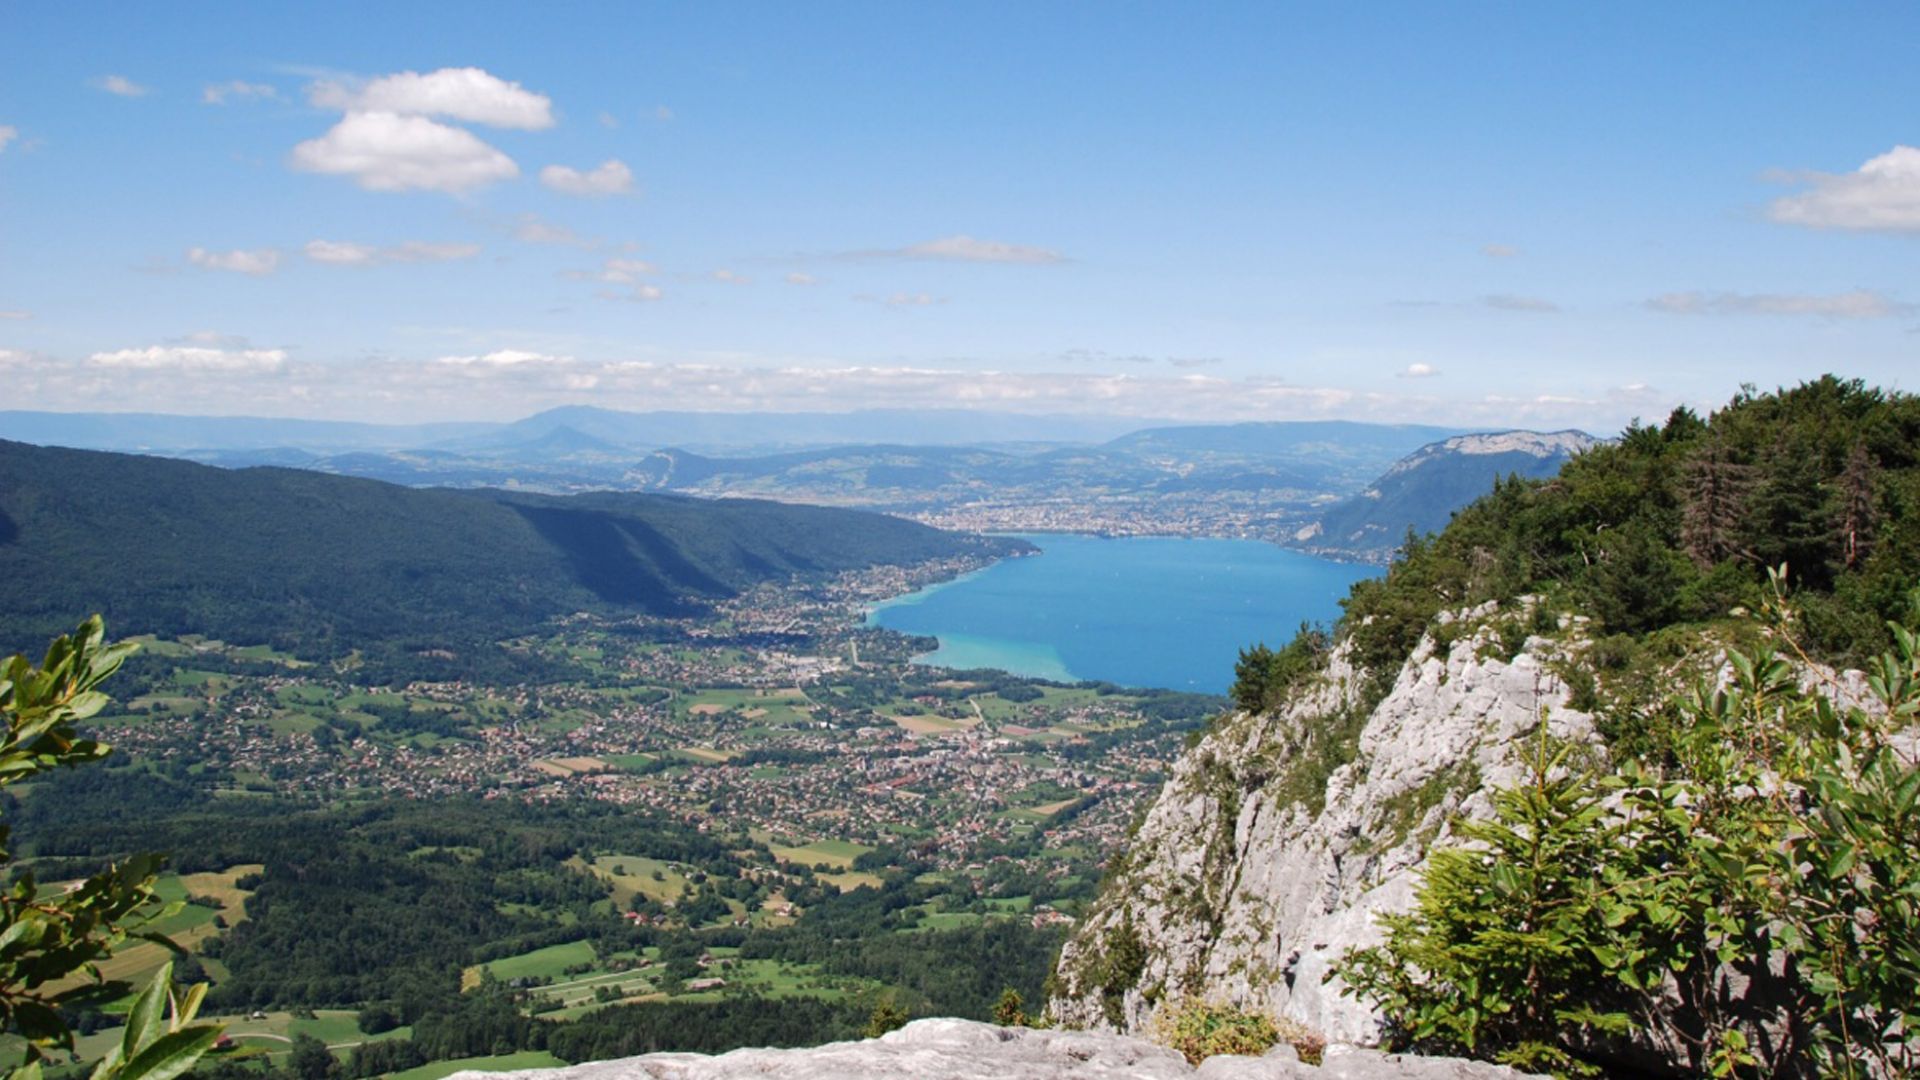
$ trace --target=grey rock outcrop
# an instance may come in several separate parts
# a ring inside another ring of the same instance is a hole
[[[451,1080],[740,1080],[763,1077],[785,1080],[1148,1080],[1512,1080],[1524,1075],[1507,1068],[1451,1059],[1403,1057],[1344,1047],[1330,1047],[1321,1068],[1300,1063],[1285,1045],[1263,1058],[1217,1056],[1194,1070],[1179,1053],[1139,1039],[1113,1034],[1001,1027],[955,1019],[926,1019],[879,1038],[800,1049],[747,1049],[716,1056],[682,1053],[660,1053],[564,1068],[504,1073],[456,1072]]]
[[[1517,749],[1545,721],[1559,738],[1593,739],[1591,717],[1568,707],[1569,688],[1554,672],[1561,644],[1525,633],[1529,612],[1486,607],[1447,617],[1420,643],[1380,702],[1363,716],[1362,679],[1343,645],[1313,683],[1297,690],[1279,715],[1240,714],[1219,725],[1181,758],[1131,843],[1123,868],[1061,954],[1049,1015],[1066,1026],[1143,1033],[1189,998],[1255,1011],[1315,1032],[1335,1043],[1377,1045],[1381,1026],[1373,1008],[1344,994],[1331,969],[1346,950],[1379,942],[1378,914],[1410,909],[1429,846],[1445,838],[1453,815],[1485,816],[1492,810],[1485,789],[1518,777]]]

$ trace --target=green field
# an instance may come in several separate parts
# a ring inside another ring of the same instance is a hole
[[[549,978],[557,980],[565,977],[565,969],[585,964],[593,964],[597,957],[593,945],[584,941],[578,941],[548,947],[481,965],[487,971],[503,982],[521,978]]]
[[[502,1072],[532,1069],[564,1067],[567,1063],[544,1051],[524,1051],[512,1054],[441,1061],[393,1074],[391,1080],[440,1080],[456,1072],[467,1070],[486,1072]]]
[[[690,884],[684,875],[665,862],[641,856],[610,854],[596,857],[589,867],[594,874],[612,885],[615,909],[628,910],[634,897],[639,894],[662,904],[675,902],[690,889]]]

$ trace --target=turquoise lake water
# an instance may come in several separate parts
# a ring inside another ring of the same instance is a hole
[[[869,624],[940,638],[940,648],[920,661],[951,668],[990,668],[1060,681],[1103,680],[1124,685],[1222,693],[1229,687],[1240,648],[1262,641],[1276,648],[1289,640],[1302,621],[1332,623],[1351,583],[1379,574],[1378,568],[1334,562],[1243,539],[1107,538],[1066,534],[1021,534],[1043,551],[1041,555],[1005,560],[976,573],[877,605],[868,617]]]

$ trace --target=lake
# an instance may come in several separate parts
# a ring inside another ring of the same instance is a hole
[[[1059,681],[1104,680],[1123,685],[1224,693],[1231,684],[1240,648],[1262,641],[1277,648],[1291,638],[1302,621],[1332,623],[1351,584],[1380,573],[1380,568],[1329,561],[1251,540],[1160,538],[1107,538],[1070,534],[1019,534],[1042,550],[1039,555],[1001,561],[981,571],[875,605],[868,624],[940,639],[940,647],[918,661],[950,668],[990,668]]]

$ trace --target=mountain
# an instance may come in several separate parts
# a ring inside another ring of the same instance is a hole
[[[1454,513],[1492,490],[1496,481],[1513,474],[1530,480],[1554,475],[1569,457],[1598,445],[1599,440],[1582,432],[1572,430],[1549,433],[1522,431],[1462,435],[1427,444],[1400,460],[1362,492],[1332,507],[1293,536],[1293,544],[1321,554],[1384,563],[1411,529],[1418,535],[1442,529]]]
[[[1704,421],[1687,410],[1566,459],[1553,480],[1503,483],[1405,551],[1385,576],[1356,584],[1332,634],[1306,630],[1283,650],[1247,649],[1236,667],[1236,712],[1220,718],[1182,755],[1057,962],[1049,1017],[1063,1026],[1138,1032],[1161,1030],[1185,1000],[1247,1010],[1344,1042],[1438,1049],[1642,1075],[1703,1075],[1713,1046],[1751,1046],[1769,1075],[1836,1075],[1820,1043],[1858,1061],[1919,1051],[1910,1028],[1876,1026],[1871,1017],[1912,1006],[1916,977],[1823,990],[1824,970],[1868,971],[1879,939],[1853,929],[1869,922],[1913,956],[1920,925],[1893,895],[1920,885],[1908,838],[1865,866],[1862,834],[1911,837],[1920,698],[1913,633],[1920,610],[1920,399],[1829,377],[1769,395],[1745,393]],[[1347,953],[1389,941],[1390,917],[1411,917],[1391,959],[1374,968],[1376,998],[1350,993]],[[1556,912],[1551,932],[1510,913],[1578,903],[1579,922]],[[1842,808],[1866,789],[1900,793],[1870,811]],[[1538,958],[1557,948],[1574,960],[1548,977]],[[1785,595],[1794,617],[1755,622]],[[1834,935],[1818,938],[1836,910],[1847,915]],[[1764,903],[1743,890],[1765,878]],[[1608,808],[1651,806],[1642,818]]]
[[[0,412],[0,439],[71,448],[150,453],[176,456],[189,451],[298,450],[310,453],[408,448],[469,436],[496,425],[469,423],[398,425],[279,418],[198,416],[132,413],[59,413],[10,410]]]
[[[679,614],[768,579],[954,556],[1014,553],[1025,544],[953,534],[878,514],[750,500],[707,501],[677,496],[609,493],[561,497],[482,490],[413,489],[376,481],[271,467],[223,470],[177,460],[0,443],[0,637],[16,646],[46,638],[81,612],[102,611],[116,635],[196,633],[244,643],[267,641],[315,655],[337,655],[352,647],[396,640],[468,644],[526,631],[551,617],[583,610],[619,614]]]
[[[1150,427],[1109,440],[1108,447],[1143,454],[1184,454],[1203,452],[1269,459],[1397,457],[1434,440],[1457,434],[1457,429],[1417,425],[1376,424],[1346,421],[1276,421],[1227,424]]]

